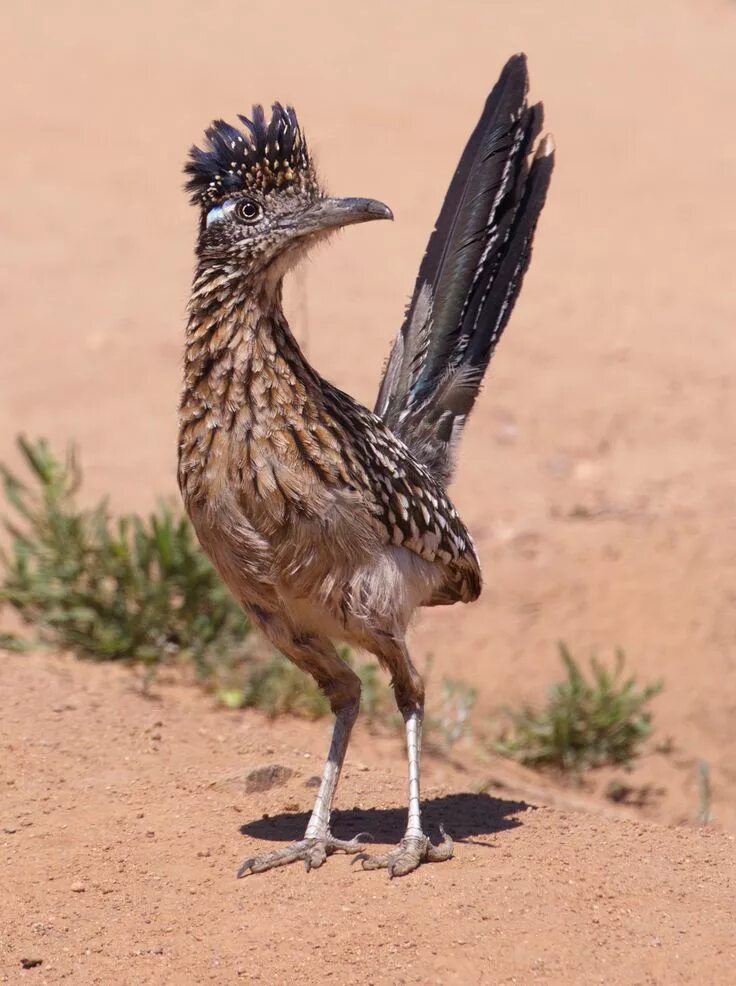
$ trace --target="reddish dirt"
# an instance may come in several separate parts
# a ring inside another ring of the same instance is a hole
[[[154,699],[141,697],[128,674],[112,666],[84,666],[71,659],[8,657],[2,684],[2,904],[3,922],[0,983],[175,984],[254,982],[319,984],[572,982],[618,984],[731,983],[735,950],[732,905],[736,889],[733,836],[706,829],[667,828],[567,809],[537,807],[521,798],[478,793],[478,776],[444,765],[441,783],[433,764],[426,789],[426,818],[434,832],[442,820],[460,842],[453,862],[425,866],[410,878],[389,881],[384,872],[362,872],[338,855],[308,876],[300,865],[236,881],[233,874],[245,854],[300,837],[314,792],[306,783],[319,770],[326,729],[266,722],[258,715],[225,714],[191,689],[162,688]],[[381,845],[401,838],[404,785],[396,762],[358,760],[372,749],[362,732],[346,765],[334,829],[346,835],[369,828]],[[246,793],[249,772],[270,764],[294,772],[270,790]],[[42,960],[42,965],[23,973],[21,960]]]
[[[666,680],[655,706],[656,738],[626,783],[649,794],[645,807],[613,807],[601,795],[613,772],[574,792],[465,746],[427,765],[430,822],[444,821],[462,839],[456,860],[390,884],[383,874],[354,873],[340,857],[307,878],[298,868],[236,883],[231,876],[242,855],[297,833],[312,792],[303,784],[318,768],[326,741],[326,725],[217,712],[194,690],[166,685],[155,703],[138,696],[128,673],[56,658],[2,656],[1,830],[5,864],[0,884],[1,982],[167,983],[255,981],[416,982],[732,983],[733,962],[736,700],[736,414],[732,220],[736,131],[723,124],[736,100],[736,8],[725,0],[653,0],[646,4],[455,3],[432,8],[420,3],[245,5],[226,0],[188,7],[172,3],[32,5],[10,0],[3,66],[5,100],[0,262],[4,346],[0,370],[0,460],[14,462],[17,431],[81,445],[90,499],[109,492],[115,509],[146,509],[161,495],[174,495],[175,411],[194,222],[180,189],[183,154],[209,120],[275,98],[295,102],[333,192],[380,197],[393,207],[398,221],[349,231],[319,255],[288,290],[294,325],[319,370],[369,404],[450,172],[490,83],[508,54],[524,48],[558,146],[558,165],[529,278],[467,434],[454,498],[478,542],[488,587],[477,605],[427,613],[412,642],[419,663],[476,685],[480,731],[497,706],[539,699],[559,671],[556,640],[609,659],[619,646],[641,680]],[[398,837],[404,792],[401,747],[395,737],[359,731],[339,799],[345,833],[366,826],[386,841]],[[284,787],[245,795],[243,774],[270,762],[297,770]],[[713,825],[697,829],[699,762],[710,766]],[[23,972],[22,957],[44,962]]]

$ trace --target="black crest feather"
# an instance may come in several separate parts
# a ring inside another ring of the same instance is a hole
[[[264,193],[289,184],[314,182],[314,174],[306,143],[293,108],[276,102],[272,107],[271,120],[267,121],[262,105],[253,106],[252,119],[238,115],[245,129],[239,130],[222,120],[215,121],[205,132],[205,148],[192,147],[183,171],[188,177],[185,187],[192,195],[192,203],[210,205],[235,192],[256,189]]]

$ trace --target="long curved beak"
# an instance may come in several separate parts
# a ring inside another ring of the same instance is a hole
[[[393,220],[393,213],[389,207],[378,201],[365,198],[325,198],[314,205],[309,211],[309,222],[313,229],[326,230],[359,223],[382,219]]]

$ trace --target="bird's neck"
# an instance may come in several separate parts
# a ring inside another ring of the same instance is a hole
[[[180,406],[180,468],[188,462],[199,469],[210,452],[225,445],[249,443],[255,435],[278,432],[304,416],[306,405],[320,399],[322,381],[306,360],[291,332],[283,311],[281,279],[244,274],[242,268],[224,263],[216,265],[209,263],[198,266],[194,277],[186,336],[184,367],[184,386]]]
[[[249,399],[260,375],[274,373],[281,375],[290,368],[298,379],[317,383],[318,378],[307,362],[289,328],[282,306],[282,281],[263,274],[244,274],[239,266],[223,262],[217,265],[209,263],[199,265],[195,273],[190,301],[185,347],[184,381],[185,393],[197,394],[214,405],[223,397],[231,404]]]

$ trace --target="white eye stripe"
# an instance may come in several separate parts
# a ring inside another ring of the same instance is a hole
[[[223,217],[223,211],[222,206],[216,206],[210,210],[207,214],[206,221],[206,226],[209,227],[212,223],[222,219]]]
[[[213,223],[225,219],[233,211],[236,203],[232,200],[227,200],[219,205],[214,207],[207,213],[206,222],[206,226],[208,227]]]

